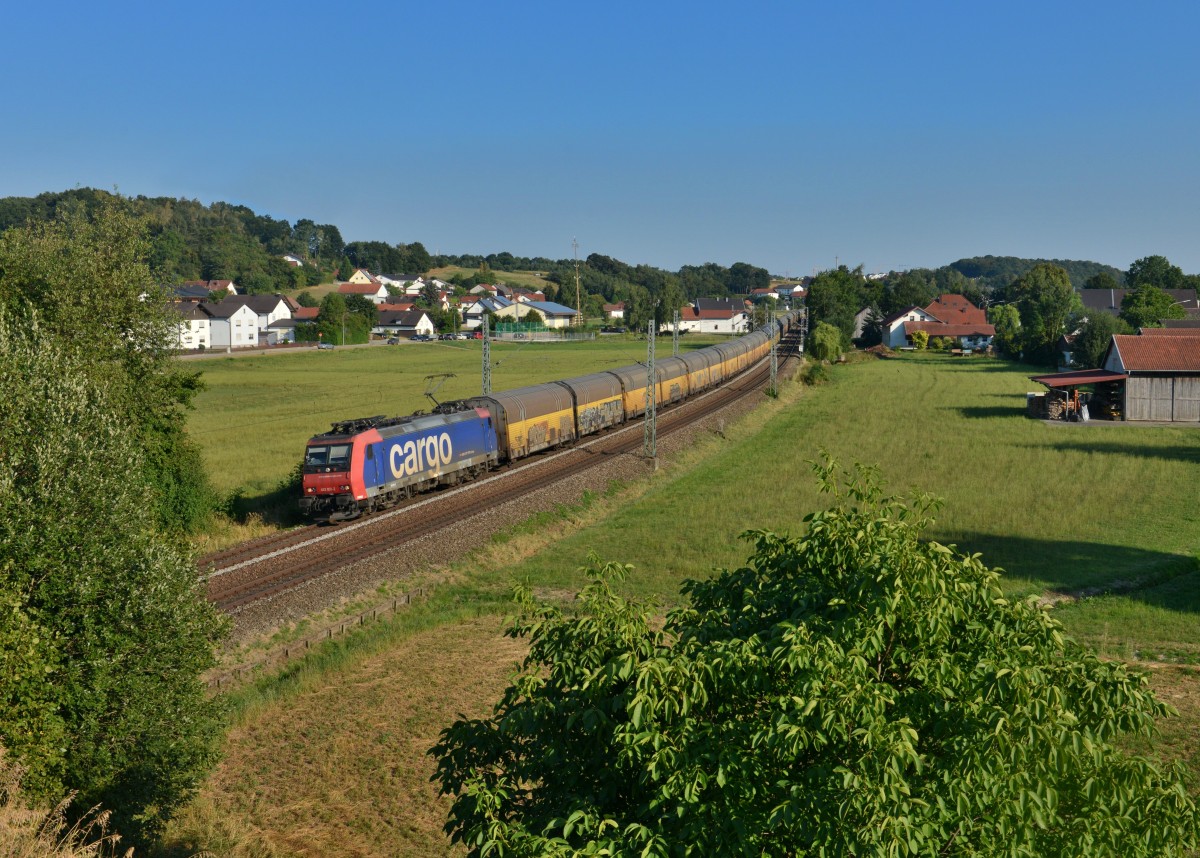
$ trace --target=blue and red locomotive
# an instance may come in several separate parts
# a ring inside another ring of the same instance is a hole
[[[340,521],[392,506],[415,493],[472,479],[498,464],[562,445],[638,417],[646,411],[647,370],[637,365],[443,404],[433,413],[390,418],[380,416],[343,421],[308,442],[303,468],[302,513],[317,520]],[[791,314],[740,338],[656,362],[655,401],[661,405],[672,404],[716,385],[754,365],[789,328],[796,316]]]

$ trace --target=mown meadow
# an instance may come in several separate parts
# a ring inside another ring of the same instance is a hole
[[[842,462],[875,464],[891,491],[923,490],[945,499],[929,537],[981,554],[988,565],[1001,567],[1011,597],[1044,597],[1070,633],[1108,655],[1151,669],[1153,684],[1183,715],[1164,724],[1161,737],[1138,750],[1182,760],[1199,776],[1200,666],[1200,562],[1200,429],[1110,424],[1049,424],[1024,418],[1024,397],[1036,368],[931,354],[833,367],[830,384],[807,389],[785,384],[781,397],[700,441],[647,481],[515,529],[480,548],[476,558],[430,573],[434,593],[428,603],[337,648],[335,655],[231,697],[236,715],[223,766],[175,830],[179,846],[212,848],[217,854],[458,854],[439,833],[445,805],[428,782],[434,764],[424,753],[442,727],[461,715],[482,716],[496,700],[519,649],[500,635],[505,595],[517,580],[554,599],[577,590],[590,552],[636,566],[626,588],[665,607],[677,600],[681,581],[741,562],[749,550],[738,534],[754,527],[798,534],[806,514],[830,502],[817,493],[809,462],[827,453]]]

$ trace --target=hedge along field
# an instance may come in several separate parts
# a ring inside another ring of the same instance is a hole
[[[227,493],[240,487],[250,496],[271,492],[302,457],[305,442],[338,420],[375,415],[398,416],[431,409],[432,403],[424,395],[430,374],[452,373],[435,395],[441,402],[481,393],[481,343],[456,341],[336,349],[331,351],[304,349],[285,353],[203,360],[190,365],[202,371],[206,389],[198,396],[189,420],[189,432],[200,446],[210,478],[218,492]],[[646,342],[628,335],[571,343],[492,343],[492,389],[501,390],[628,365],[645,358]],[[721,339],[687,336],[680,348],[698,348]]]
[[[830,502],[817,494],[810,464],[824,449],[842,463],[878,464],[887,489],[898,493],[916,487],[946,500],[928,537],[982,554],[985,563],[1005,569],[1005,586],[1012,596],[1070,594],[1091,589],[1130,588],[1127,593],[1059,607],[1062,619],[1084,639],[1113,654],[1165,655],[1200,662],[1198,551],[1200,544],[1200,429],[1104,423],[1049,424],[1024,417],[1025,392],[1038,387],[1027,378],[1039,370],[981,358],[964,359],[932,354],[832,368],[833,382],[771,417],[750,437],[728,440],[723,451],[689,470],[660,476],[646,495],[605,522],[570,536],[512,572],[536,587],[578,587],[583,581],[575,572],[591,551],[638,567],[628,585],[635,593],[673,600],[684,577],[706,577],[716,568],[739,564],[749,548],[736,537],[748,527],[800,533],[805,514]]]

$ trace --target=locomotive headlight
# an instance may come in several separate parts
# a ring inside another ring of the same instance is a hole
[[[349,491],[351,490],[351,486],[347,485],[343,485],[339,487],[341,491]]]

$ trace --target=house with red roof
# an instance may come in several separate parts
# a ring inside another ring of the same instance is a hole
[[[343,295],[358,295],[366,297],[377,305],[385,302],[388,298],[389,294],[386,287],[379,283],[356,283],[348,281],[339,284],[337,292]]]
[[[743,300],[735,298],[697,298],[693,306],[686,306],[680,310],[680,330],[702,333],[736,334],[745,332],[748,324],[749,315]]]
[[[912,306],[890,315],[882,321],[883,343],[895,349],[913,345],[913,333],[924,331],[932,341],[936,336],[955,340],[960,348],[975,350],[989,348],[996,331],[986,320],[986,313],[969,302],[963,295],[943,294],[925,308]]]
[[[619,302],[603,304],[603,312],[606,317],[610,319],[624,319],[626,305],[624,301]]]

